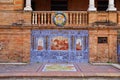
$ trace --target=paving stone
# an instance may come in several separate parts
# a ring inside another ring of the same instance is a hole
[[[102,80],[100,79],[105,80],[119,80],[120,76],[120,70],[116,68],[115,68],[111,65],[106,65],[108,66],[102,65],[98,65],[100,66],[88,64],[82,64],[76,63],[78,64],[74,64],[75,67],[77,71],[73,72],[69,71],[45,71],[45,72],[41,70],[43,69],[45,64],[34,64],[18,65],[0,65],[0,80],[97,80],[95,79]],[[105,78],[106,77],[111,77],[111,79]],[[96,77],[101,77],[99,78],[93,78],[91,77]],[[10,78],[7,78],[7,76],[10,76]],[[82,77],[83,78],[78,78],[78,77]],[[12,77],[14,76],[15,78]],[[25,77],[28,76],[27,78]],[[45,78],[40,78],[43,77]],[[51,78],[46,78],[49,77]],[[88,77],[90,78],[85,78]],[[117,78],[114,77],[119,77]],[[20,77],[17,77],[18,76]],[[31,77],[32,76],[34,77]]]
[[[95,78],[9,78],[3,79],[5,78],[0,79],[1,80],[120,80],[119,78],[108,78],[96,77],[97,78],[93,77]]]
[[[119,78],[89,78],[86,80],[120,80]]]

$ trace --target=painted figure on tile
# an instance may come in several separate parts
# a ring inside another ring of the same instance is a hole
[[[37,49],[39,50],[43,50],[43,38],[39,38],[38,41],[38,45]]]
[[[82,50],[82,39],[80,38],[79,37],[76,41],[76,50]]]
[[[68,50],[68,38],[62,37],[63,36],[59,36],[55,37],[51,39],[51,50]]]

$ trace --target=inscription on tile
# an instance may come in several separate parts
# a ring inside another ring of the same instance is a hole
[[[13,0],[0,0],[0,3],[13,3]]]

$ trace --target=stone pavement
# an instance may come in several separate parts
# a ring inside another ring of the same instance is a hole
[[[73,78],[82,78],[95,77],[99,77],[103,78],[107,77],[112,78],[118,78],[115,80],[119,80],[120,78],[120,69],[116,68],[115,66],[109,65],[100,65],[94,64],[96,65],[84,63],[75,63],[73,64],[75,67],[77,71],[42,71],[43,67],[44,69],[45,63],[39,64],[41,63],[37,63],[35,64],[19,64],[21,65],[17,64],[0,64],[0,75],[0,80],[4,80],[5,79],[1,79],[1,78],[5,78],[10,77],[8,78],[12,77],[10,78],[17,77],[42,77],[46,78],[50,77],[51,78],[55,77],[62,78],[62,77],[65,78],[63,77],[68,78],[66,77]],[[58,80],[56,79],[50,79],[52,80]],[[46,79],[39,79],[42,80],[46,80]],[[117,67],[120,67],[118,64]],[[50,80],[48,78],[47,80]],[[71,79],[74,80],[76,79]],[[7,78],[6,80],[8,80]],[[37,80],[36,78],[35,80]]]

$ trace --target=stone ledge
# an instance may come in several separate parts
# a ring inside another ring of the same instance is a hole
[[[42,71],[43,67],[45,64],[29,64],[31,65],[27,64],[29,65],[18,65],[20,66],[14,65],[1,65],[0,68],[1,69],[0,72],[0,79],[3,78],[9,78],[7,77],[11,78],[16,77],[16,78],[25,77],[29,77],[27,78],[31,77],[50,78],[56,78],[54,77],[59,78],[92,78],[96,77],[107,78],[120,78],[120,70],[111,66],[112,65],[108,66],[106,66],[100,65],[102,66],[97,66],[89,64],[75,64],[77,71],[73,72],[71,71],[67,72],[69,71],[48,71],[46,72]]]
[[[106,66],[112,66],[118,69],[120,69],[120,64],[110,63],[90,63],[93,65],[106,65],[104,66],[108,65]]]
[[[120,25],[116,26],[104,26],[100,27],[98,26],[99,27],[89,26],[80,26],[76,27],[68,26],[59,27],[55,26],[50,26],[49,25],[47,26],[42,25],[40,26],[35,25],[37,26],[29,25],[0,25],[0,29],[91,29],[89,30],[94,29],[100,29],[98,30],[107,29],[112,29],[116,30],[120,29]]]
[[[30,72],[24,73],[26,72],[22,73],[16,73],[12,72],[12,74],[10,73],[4,73],[0,74],[0,78],[13,77],[58,77],[56,78],[64,77],[69,78],[67,77],[72,78],[83,78],[94,77],[98,77],[111,78],[120,78],[120,73],[91,73],[93,74],[89,73],[77,73],[79,72],[75,73],[72,73],[68,72],[70,73],[66,72],[46,72],[42,73],[44,72],[39,73],[35,72]]]
[[[120,69],[120,64],[111,64],[112,66],[118,69]]]
[[[0,65],[6,65],[11,64],[9,65],[13,64],[11,65],[17,65],[28,64],[26,63],[0,63]]]

